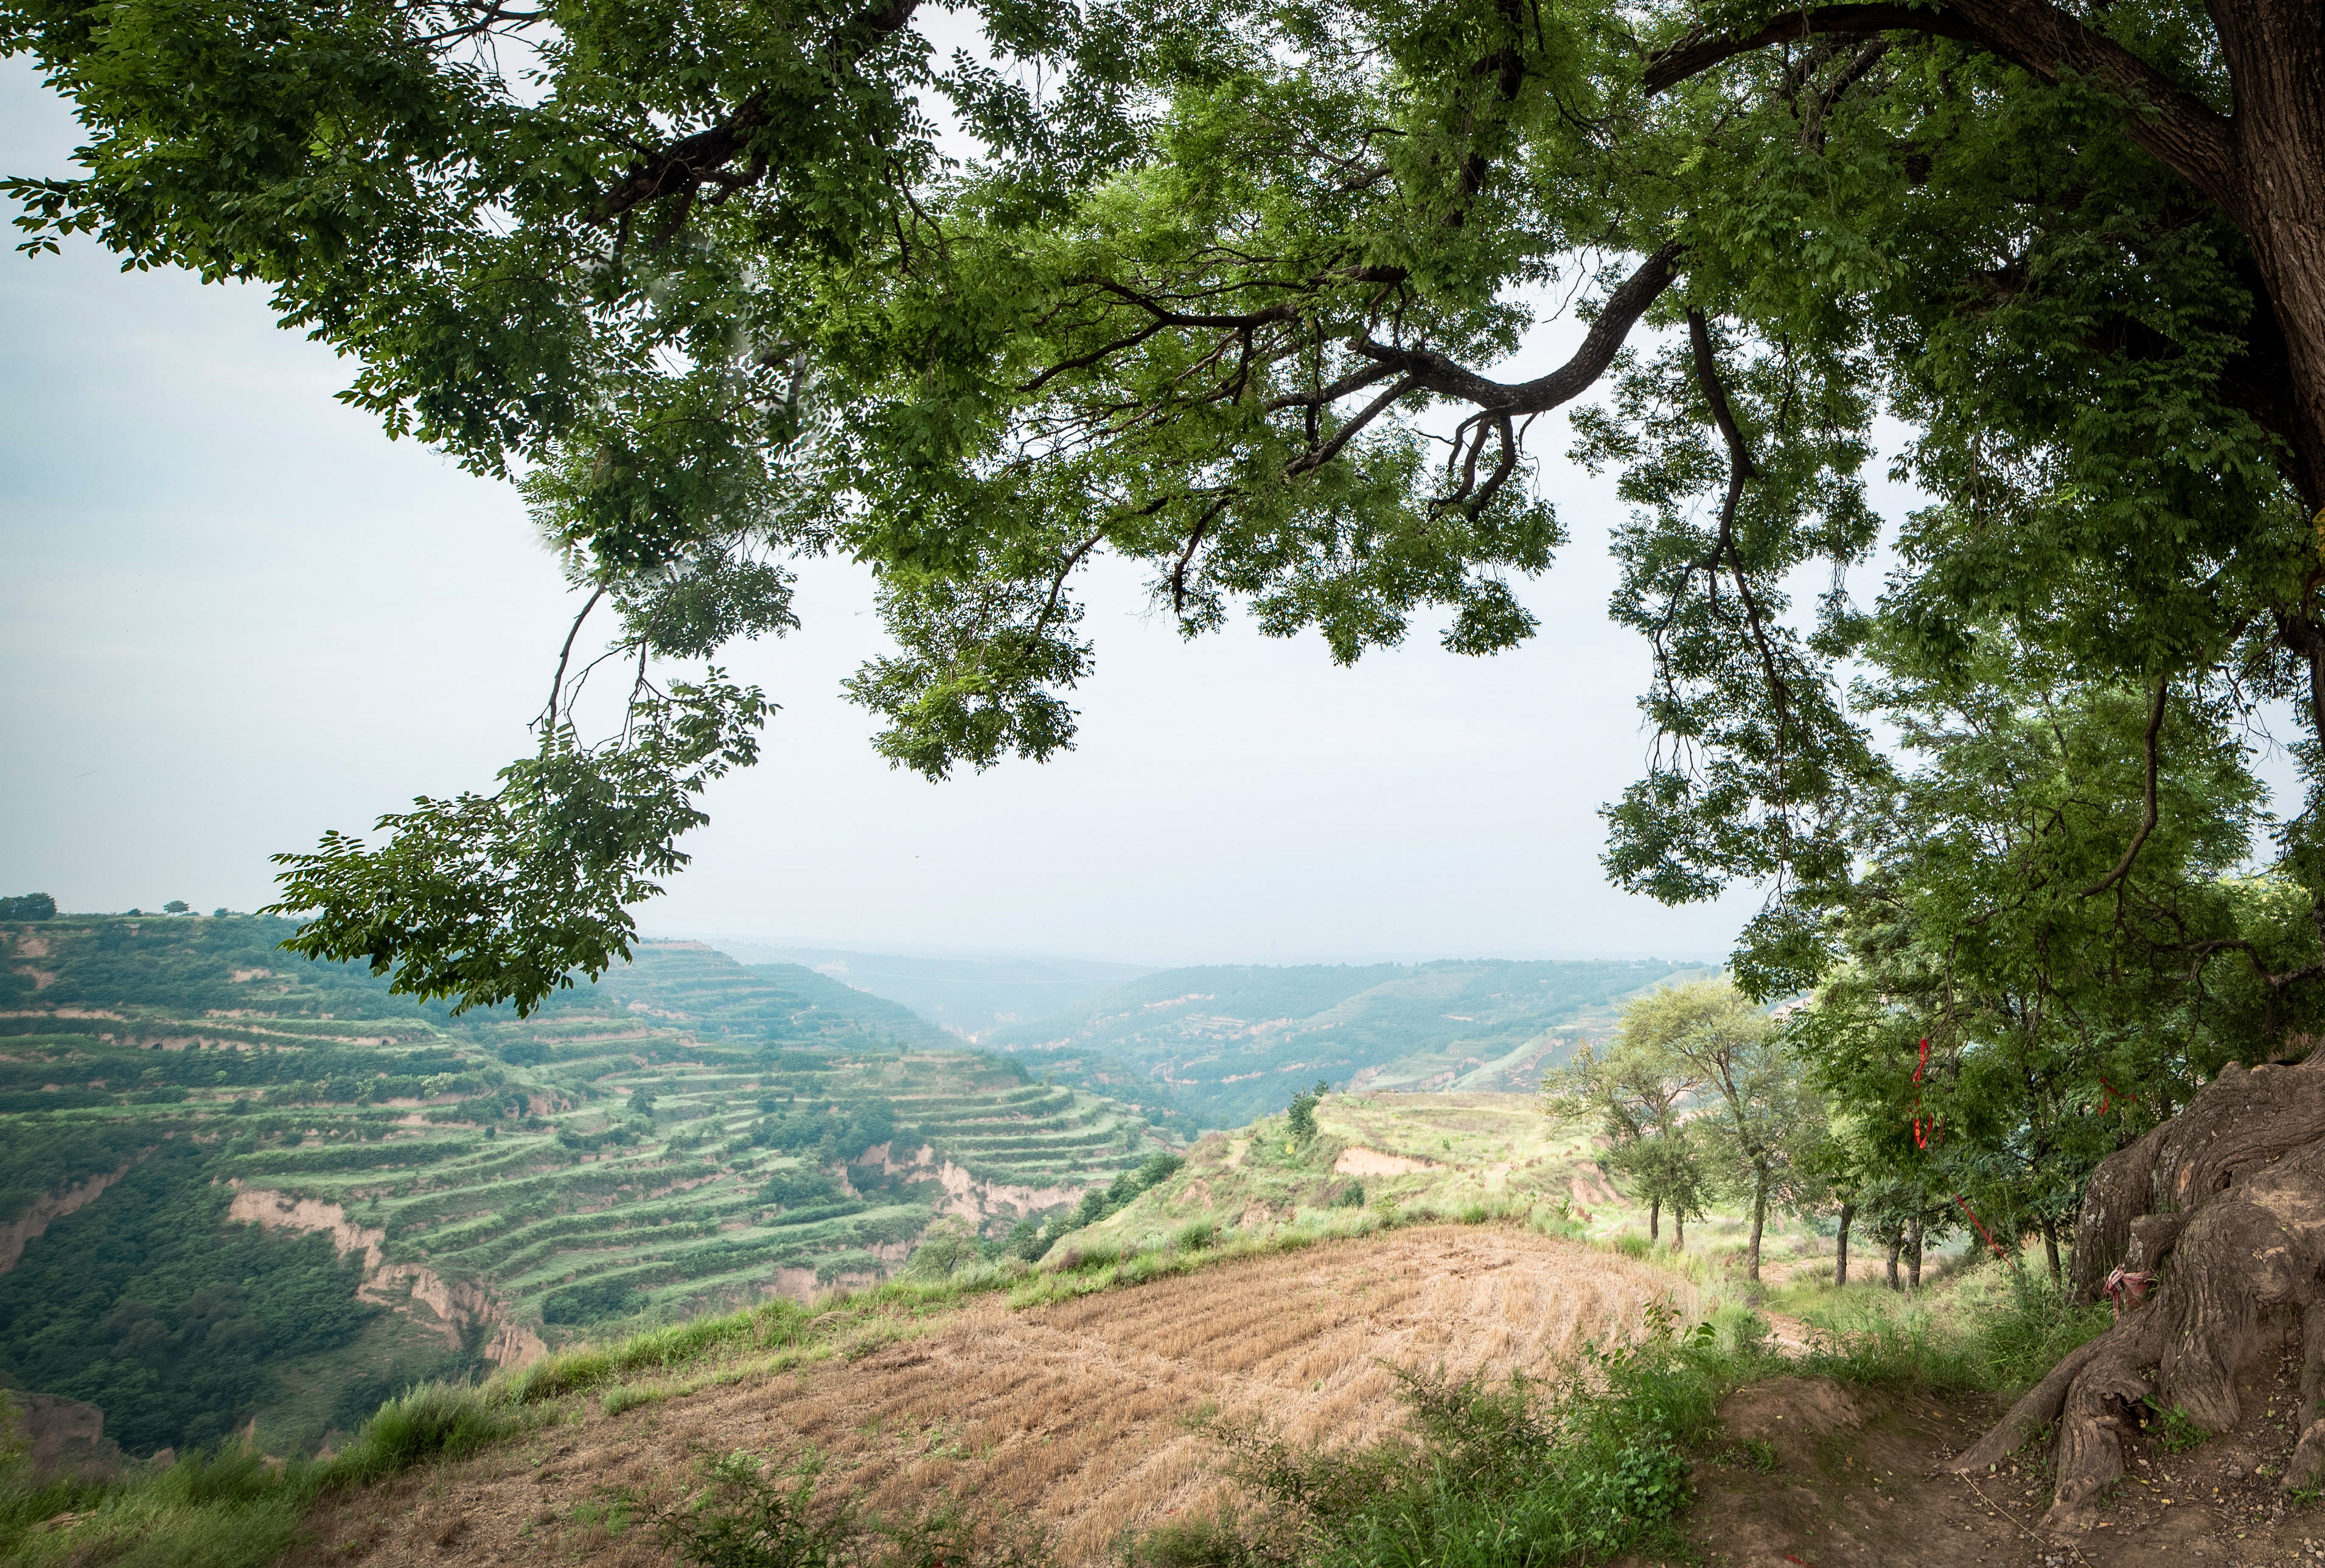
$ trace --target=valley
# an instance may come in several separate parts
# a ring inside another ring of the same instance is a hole
[[[1135,1108],[1039,1080],[1017,1061],[967,1051],[900,1007],[799,969],[748,969],[699,946],[653,945],[602,983],[559,992],[531,1019],[418,1007],[359,970],[304,964],[273,951],[290,924],[251,917],[65,919],[7,928],[0,1025],[0,1373],[12,1384],[105,1408],[108,1435],[134,1455],[217,1442],[240,1429],[270,1452],[301,1452],[353,1429],[386,1395],[421,1378],[473,1376],[603,1324],[661,1320],[881,1277],[940,1214],[990,1229],[1064,1204],[1164,1145]]]
[[[1649,988],[1717,972],[1715,968],[1649,960],[1537,961],[1477,960],[1406,965],[1183,968],[1161,970],[1108,987],[1054,1016],[995,1030],[985,1042],[1037,1063],[1093,1052],[1162,1084],[1205,1127],[1233,1127],[1281,1109],[1293,1091],[1319,1080],[1354,1090],[1532,1092],[1545,1069],[1568,1058],[1579,1044],[1610,1033],[1622,999]]]

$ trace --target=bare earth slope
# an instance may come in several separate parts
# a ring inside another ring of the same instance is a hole
[[[2274,1483],[2293,1447],[2286,1421],[2302,1365],[2297,1325],[2271,1324],[2237,1374],[2246,1414],[2237,1428],[2191,1451],[2173,1448],[2157,1427],[2123,1429],[2126,1480],[2103,1501],[2091,1528],[2058,1535],[2041,1530],[2052,1491],[2038,1453],[2024,1452],[1987,1474],[1954,1475],[1947,1461],[1971,1444],[1998,1414],[1999,1401],[1783,1377],[1737,1391],[1719,1412],[1731,1448],[1695,1471],[1698,1498],[1681,1524],[1708,1568],[2259,1568],[2320,1561],[2325,1526],[2315,1507],[2292,1505]],[[1653,1560],[1632,1558],[1615,1568],[1661,1568]],[[1765,1468],[1747,1454],[1751,1443],[1764,1444]]]
[[[1374,1435],[1399,1414],[1388,1365],[1468,1373],[1549,1372],[1569,1361],[1585,1339],[1619,1338],[1637,1330],[1648,1303],[1668,1297],[1682,1315],[1694,1308],[1687,1283],[1644,1264],[1505,1226],[1427,1226],[1236,1262],[1133,1288],[1014,1313],[996,1299],[931,1322],[928,1332],[851,1362],[842,1359],[560,1428],[457,1467],[347,1498],[316,1518],[307,1561],[479,1564],[558,1560],[626,1565],[664,1561],[647,1531],[608,1529],[605,1504],[622,1488],[666,1492],[690,1478],[700,1456],[745,1450],[783,1460],[820,1452],[827,1492],[850,1491],[874,1511],[914,1517],[946,1493],[1037,1523],[1051,1532],[1060,1563],[1098,1563],[1123,1533],[1218,1507],[1227,1492],[1214,1472],[1217,1446],[1188,1422],[1200,1413],[1259,1414],[1292,1436],[1343,1444]]]

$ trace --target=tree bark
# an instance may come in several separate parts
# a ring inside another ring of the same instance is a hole
[[[2040,1226],[2044,1244],[2047,1266],[2054,1287],[2064,1281],[2056,1220],[2045,1214],[2041,1220]]]
[[[1747,1258],[1747,1279],[1755,1284],[1761,1280],[1762,1243],[1766,1210],[1768,1181],[1765,1174],[1755,1174],[1755,1179]]]
[[[2290,441],[2297,457],[2295,478],[2310,508],[2325,502],[2325,24],[2320,24],[2315,0],[2240,0],[2239,5],[2209,5],[2233,86],[2235,110],[2229,124],[2237,187],[2236,206],[2221,202],[2250,242],[2269,297],[2256,309],[2273,307],[2288,350],[2296,419]]]
[[[1844,1202],[1840,1209],[1837,1235],[1837,1248],[1834,1284],[1837,1289],[1846,1287],[1848,1275],[1848,1249],[1851,1222],[1855,1212],[1855,1204]]]
[[[1659,1225],[1660,1200],[1650,1200],[1650,1241],[1651,1245],[1659,1239]]]
[[[1674,1239],[1672,1249],[1675,1252],[1682,1252],[1684,1248],[1684,1229],[1685,1213],[1683,1209],[1674,1209]]]
[[[1887,1247],[1886,1267],[1886,1286],[1894,1292],[1900,1291],[1899,1262],[1904,1239],[1901,1233],[1889,1240]]]
[[[1920,1285],[1923,1254],[1923,1222],[1918,1211],[1911,1220],[1905,1242],[1907,1274],[1907,1287],[1909,1292],[1918,1290]]]
[[[2325,1052],[2295,1067],[2226,1068],[2174,1118],[2104,1164],[2091,1183],[2077,1223],[2076,1285],[2121,1267],[2135,1276],[2117,1292],[2117,1325],[2066,1359],[1956,1467],[1977,1470],[1999,1461],[2055,1416],[2057,1494],[2045,1527],[2080,1532],[2094,1524],[2098,1497],[2122,1472],[2121,1443],[2129,1407],[2139,1402],[2183,1410],[2195,1424],[2218,1432],[2235,1428],[2240,1415],[2235,1376],[2259,1344],[2263,1314],[2291,1310],[2302,1316],[2305,1356],[2298,1444],[2282,1485],[2312,1486],[2325,1468]]]

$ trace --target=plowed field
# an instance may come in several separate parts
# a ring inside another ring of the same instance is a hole
[[[316,1560],[477,1563],[561,1560],[615,1565],[661,1562],[649,1532],[607,1529],[602,1506],[621,1487],[666,1490],[686,1482],[699,1457],[743,1449],[786,1460],[813,1449],[825,1458],[824,1488],[855,1493],[871,1511],[913,1517],[946,1492],[1040,1524],[1063,1564],[1098,1563],[1125,1531],[1215,1508],[1227,1494],[1215,1472],[1216,1445],[1187,1421],[1198,1412],[1256,1413],[1292,1436],[1336,1445],[1372,1437],[1399,1415],[1388,1365],[1498,1376],[1515,1369],[1546,1374],[1570,1359],[1585,1339],[1619,1337],[1635,1329],[1649,1301],[1670,1296],[1683,1314],[1693,1305],[1686,1282],[1644,1264],[1502,1226],[1435,1226],[1328,1244],[1019,1313],[995,1300],[932,1322],[928,1332],[851,1362],[838,1360],[585,1422],[436,1473],[346,1499],[317,1519]]]

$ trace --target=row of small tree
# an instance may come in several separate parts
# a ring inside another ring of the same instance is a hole
[[[1603,1049],[1584,1045],[1570,1062],[1546,1074],[1542,1089],[1546,1111],[1590,1124],[1609,1143],[1605,1164],[1647,1208],[1650,1240],[1660,1242],[1663,1220],[1670,1219],[1674,1250],[1685,1248],[1685,1227],[1715,1202],[1734,1198],[1748,1207],[1746,1273],[1759,1279],[1764,1232],[1773,1214],[1828,1216],[1837,1223],[1835,1283],[1848,1282],[1852,1229],[1866,1229],[1885,1249],[1890,1286],[1918,1285],[1924,1248],[1954,1230],[1966,1215],[1943,1189],[1942,1174],[1908,1132],[1906,1151],[1876,1133],[1875,1124],[1837,1104],[1797,1045],[1797,1037],[1720,979],[1660,988],[1631,1003],[1613,1040]]]

